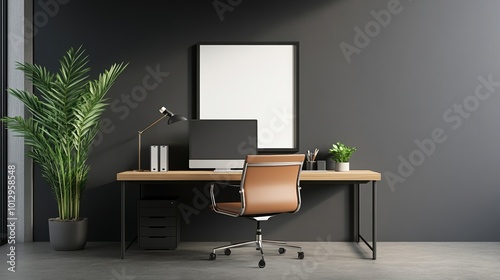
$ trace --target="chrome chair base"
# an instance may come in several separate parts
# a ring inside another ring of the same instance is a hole
[[[280,247],[278,251],[280,255],[283,254],[287,251],[282,247],[286,247],[298,249],[298,259],[304,259],[304,253],[301,247],[299,246],[287,244],[287,242],[271,240],[262,240],[262,232],[260,226],[260,221],[257,221],[258,225],[257,228],[255,241],[248,241],[235,243],[228,245],[217,247],[213,249],[210,255],[210,260],[216,260],[216,251],[224,250],[224,254],[228,256],[231,254],[231,249],[234,248],[250,246],[255,246],[257,251],[258,249],[261,254],[261,259],[258,264],[260,268],[265,267],[265,262],[263,248],[263,244],[267,244]]]

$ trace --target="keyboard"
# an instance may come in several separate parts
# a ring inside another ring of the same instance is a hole
[[[220,169],[217,169],[213,170],[213,172],[218,173],[242,173],[242,170],[226,170]]]

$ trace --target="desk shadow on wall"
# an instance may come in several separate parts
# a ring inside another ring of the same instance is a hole
[[[302,188],[302,206],[299,212],[292,214],[282,214],[274,217],[262,224],[265,239],[305,241],[352,241],[353,229],[353,209],[352,205],[353,195],[352,187],[344,185],[316,185],[307,185]],[[217,214],[210,210],[210,202],[208,190],[210,183],[199,182],[195,183],[183,182],[179,183],[172,183],[168,186],[158,187],[160,185],[146,186],[143,194],[150,196],[162,196],[175,194],[180,198],[181,224],[181,241],[221,241],[230,242],[245,240],[253,240],[255,236],[255,221],[248,219],[230,217]],[[220,199],[230,199],[236,197],[232,196],[221,197]]]
[[[93,241],[106,242],[111,241],[115,242],[120,241],[121,211],[121,192],[120,183],[115,181],[96,187],[87,189],[82,200],[81,212],[81,216],[89,219],[88,241]],[[126,187],[126,237],[129,242],[137,235],[137,209],[139,194],[139,188],[135,186]]]
[[[126,230],[127,242],[133,240],[137,234],[137,217],[138,201],[140,197],[154,198],[179,197],[180,206],[181,241],[224,242],[232,242],[244,240],[253,240],[255,236],[255,221],[247,219],[227,217],[212,212],[209,206],[210,202],[208,194],[209,183],[203,182],[172,182],[168,183],[150,184],[141,186],[137,184],[128,184],[126,190]],[[262,224],[264,238],[269,239],[295,241],[352,241],[353,229],[353,194],[352,187],[345,185],[304,184],[302,190],[302,206],[298,213],[292,214],[282,214],[274,217]],[[88,189],[82,202],[82,216],[89,218],[89,241],[120,241],[120,183],[112,182],[95,188]],[[232,199],[230,195],[223,199]]]
[[[302,189],[301,193],[302,201],[301,209],[296,214],[285,214],[274,217],[269,226],[266,239],[282,239],[300,241],[352,241],[353,231],[353,209],[352,205],[353,197],[353,192],[352,187],[345,185],[336,185],[317,183],[301,183]]]

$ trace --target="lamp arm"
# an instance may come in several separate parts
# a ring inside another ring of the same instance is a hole
[[[141,157],[142,135],[145,131],[149,129],[166,117],[174,117],[175,115],[170,111],[164,107],[161,107],[159,111],[164,115],[162,116],[148,126],[142,130],[138,131],[138,170],[136,171],[143,171],[141,168]],[[174,121],[171,123],[183,120],[188,120],[184,117],[178,117],[175,119],[171,119]]]
[[[152,123],[144,129],[140,131],[137,132],[140,134],[141,134],[158,123],[160,121],[166,117],[170,115],[167,115],[169,114],[165,115],[162,116],[158,119]]]
[[[138,171],[142,171],[141,166],[141,158],[142,134],[147,130],[152,127],[164,118],[170,115],[166,114],[165,114],[155,121],[148,126],[144,129],[140,131],[138,131]]]

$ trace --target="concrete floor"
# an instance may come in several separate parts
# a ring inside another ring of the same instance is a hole
[[[48,279],[52,280],[65,279],[127,280],[166,279],[295,279],[299,280],[312,279],[372,279],[376,280],[405,279],[433,279],[465,280],[478,279],[500,279],[500,243],[482,242],[451,243],[393,242],[378,242],[378,260],[371,260],[371,252],[362,244],[343,242],[303,242],[294,244],[303,246],[305,256],[304,260],[299,260],[295,251],[289,250],[283,255],[279,255],[275,247],[266,247],[266,268],[258,269],[259,253],[253,248],[234,249],[231,255],[218,254],[216,260],[210,261],[208,257],[212,247],[222,245],[222,243],[206,243],[184,242],[174,251],[140,251],[134,243],[128,251],[124,260],[120,259],[119,243],[88,243],[84,250],[69,252],[54,251],[47,242],[37,243],[15,244],[16,272],[9,271],[9,245],[0,246],[0,279]]]

